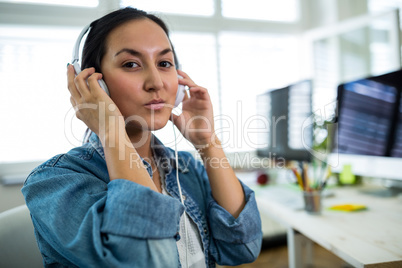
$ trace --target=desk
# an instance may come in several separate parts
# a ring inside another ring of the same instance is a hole
[[[343,187],[334,189],[334,196],[323,199],[323,210],[322,215],[310,215],[301,209],[302,199],[300,192],[281,186],[267,186],[263,187],[253,187],[256,193],[257,201],[260,213],[268,215],[286,227],[288,234],[289,267],[294,268],[303,267],[302,248],[302,240],[306,238],[320,245],[355,267],[402,267],[402,197],[378,197],[360,192],[364,186]],[[327,210],[328,206],[345,203],[357,203],[366,205],[368,210],[351,213]],[[290,199],[300,202],[299,205],[289,207],[289,201],[278,200],[277,191],[288,191]]]

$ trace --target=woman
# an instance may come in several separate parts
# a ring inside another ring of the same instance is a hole
[[[214,132],[212,104],[207,90],[195,84],[187,74],[175,68],[175,57],[165,24],[157,17],[132,8],[126,8],[111,13],[93,22],[83,49],[82,71],[76,77],[73,66],[69,64],[67,73],[71,104],[75,107],[77,117],[85,123],[92,132],[87,142],[65,154],[56,156],[38,167],[29,175],[22,190],[31,213],[37,240],[46,268],[54,265],[73,267],[214,267],[216,262],[223,265],[235,265],[255,260],[259,253],[262,237],[260,220],[253,192],[238,180],[227,161]],[[177,161],[173,151],[165,147],[151,132],[164,127],[169,119],[200,152],[204,165],[196,161],[189,153],[179,152]],[[190,96],[184,98],[181,115],[177,116],[171,114],[179,83],[188,87]],[[99,85],[98,79],[103,79],[110,92],[110,98]]]

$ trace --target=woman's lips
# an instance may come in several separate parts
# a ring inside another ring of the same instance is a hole
[[[164,108],[165,104],[165,102],[163,100],[159,99],[155,99],[149,102],[144,105],[145,107],[146,108],[152,110],[159,110],[163,108]]]

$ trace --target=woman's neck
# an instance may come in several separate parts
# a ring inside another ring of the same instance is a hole
[[[144,159],[151,159],[152,157],[151,142],[152,135],[151,131],[137,131],[135,132],[127,130],[128,137],[135,148],[138,154]]]

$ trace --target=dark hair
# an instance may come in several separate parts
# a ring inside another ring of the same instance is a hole
[[[105,53],[106,43],[107,37],[112,30],[121,25],[131,20],[150,19],[162,28],[168,37],[173,51],[176,68],[178,67],[177,57],[169,37],[169,32],[167,26],[160,18],[141,10],[127,6],[126,8],[120,9],[110,13],[94,21],[90,25],[91,27],[87,37],[83,48],[81,65],[83,69],[91,67],[94,67],[97,72],[101,72],[101,61]]]

